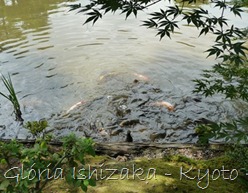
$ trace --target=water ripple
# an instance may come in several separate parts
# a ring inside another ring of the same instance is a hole
[[[56,73],[57,74],[47,75],[46,78],[51,78],[55,76],[56,75],[58,74]]]
[[[45,64],[43,63],[41,63],[41,64],[33,68],[35,68],[35,69],[39,68]]]
[[[49,46],[39,47],[36,49],[41,50],[45,50],[53,47],[55,46],[51,45]]]
[[[102,45],[104,44],[102,43],[89,43],[91,44],[86,44],[78,45],[77,47],[89,46]]]
[[[57,113],[76,101],[103,96],[106,91],[113,91],[120,85],[130,86],[132,79],[121,77],[111,77],[104,79],[99,85],[99,77],[104,71],[111,72],[125,72],[129,76],[135,72],[149,78],[149,83],[160,86],[172,98],[191,93],[192,79],[200,74],[201,70],[209,67],[212,63],[203,52],[208,48],[212,39],[209,35],[198,39],[191,37],[198,36],[199,32],[190,27],[182,26],[181,31],[175,33],[171,40],[166,38],[161,41],[155,35],[153,30],[146,30],[140,26],[140,20],[145,19],[147,15],[139,15],[139,20],[131,19],[125,23],[123,16],[118,14],[114,16],[108,15],[93,27],[89,25],[81,25],[83,15],[80,16],[68,11],[63,0],[49,0],[37,1],[34,9],[30,5],[34,0],[24,0],[28,2],[6,8],[1,14],[6,21],[5,25],[0,25],[1,36],[0,41],[0,62],[1,72],[13,74],[13,82],[17,90],[21,90],[25,100],[21,100],[26,107],[25,116],[30,120],[47,116],[51,113]],[[12,120],[10,106],[5,106],[1,99],[1,105],[0,109],[1,119],[4,120],[2,124],[8,125]],[[199,112],[187,107],[191,111],[183,112],[179,116],[193,116],[192,112],[196,114]],[[5,111],[8,116],[4,117]],[[5,118],[10,121],[6,123]]]

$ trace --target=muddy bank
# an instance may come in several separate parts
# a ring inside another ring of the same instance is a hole
[[[189,93],[185,95],[174,90],[161,90],[159,85],[154,85],[150,79],[143,75],[135,73],[124,73],[108,72],[99,77],[98,90],[98,96],[89,100],[83,100],[73,105],[66,111],[54,114],[47,118],[50,127],[45,132],[53,134],[55,138],[59,138],[73,132],[80,136],[92,137],[96,142],[121,142],[125,141],[128,130],[130,130],[133,142],[150,142],[167,143],[171,142],[182,143],[195,143],[198,139],[193,128],[199,123],[207,123],[213,121],[227,121],[231,118],[236,118],[243,110],[239,110],[238,106],[220,97],[208,98],[207,99],[202,96]],[[9,130],[5,125],[0,125],[0,138],[25,138],[29,139],[33,136],[25,129],[18,125],[13,129]]]

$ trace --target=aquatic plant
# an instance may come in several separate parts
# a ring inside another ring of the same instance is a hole
[[[44,131],[48,125],[48,122],[45,120],[41,120],[37,121],[29,121],[26,123],[25,123],[24,127],[28,129],[35,137],[38,137],[43,131],[44,133]],[[43,136],[44,138],[44,135]]]
[[[10,95],[3,94],[5,93],[0,92],[0,96],[1,95],[7,99],[11,102],[14,108],[14,113],[17,121],[21,121],[19,122],[23,123],[22,113],[20,109],[20,105],[17,97],[16,94],[12,81],[9,74],[7,78],[3,75],[1,73],[1,78],[3,82],[6,89],[8,90],[9,94]]]

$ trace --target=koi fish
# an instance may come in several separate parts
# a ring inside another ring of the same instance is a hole
[[[66,113],[68,113],[76,108],[81,105],[85,104],[86,102],[87,101],[83,101],[83,100],[73,105],[68,109]]]
[[[173,108],[175,108],[171,103],[164,101],[158,101],[150,104],[153,106],[164,107],[165,107],[170,111],[174,111],[175,109]]]
[[[149,81],[149,78],[148,77],[141,74],[136,73],[132,73],[140,80],[147,81]]]
[[[105,80],[106,79],[110,78],[117,74],[116,72],[111,72],[100,76],[99,79],[101,81]]]
[[[99,128],[101,129],[98,129],[99,134],[103,136],[107,136],[108,134],[104,128]]]

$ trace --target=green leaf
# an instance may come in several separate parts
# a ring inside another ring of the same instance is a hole
[[[88,186],[89,184],[89,180],[84,180],[83,182],[85,186]]]
[[[6,165],[7,163],[5,158],[1,159],[1,163],[0,161],[1,165]]]
[[[47,150],[47,146],[46,141],[42,141],[40,145],[40,148],[43,150]]]
[[[84,185],[84,183],[81,184],[81,189],[85,192],[87,192],[87,188],[88,190],[87,186]]]
[[[159,29],[159,33],[158,31],[157,35],[160,35],[160,41],[166,34],[170,39],[171,37],[170,36],[170,32],[165,29]]]
[[[209,31],[209,27],[206,27],[202,29],[199,35],[200,37],[204,32],[205,36]]]
[[[65,179],[67,183],[73,185],[74,180],[70,173],[68,173],[65,175]]]
[[[2,191],[6,190],[10,183],[10,181],[8,180],[3,180],[0,184],[0,190],[2,190]]]
[[[86,20],[84,24],[89,23],[89,22],[93,21],[93,26],[95,22],[100,18],[102,18],[102,14],[98,11],[99,10],[93,9],[93,12],[90,12],[86,14],[90,16],[87,20]]]
[[[88,182],[89,180],[89,185],[92,186],[96,186],[96,181],[93,179],[89,179]]]
[[[171,15],[173,15],[174,19],[178,14],[179,16],[180,11],[179,7],[176,5],[174,6],[169,6],[167,10],[166,9],[165,13],[167,17]]]
[[[213,7],[219,7],[220,9],[224,8],[224,10],[227,6],[228,5],[224,2],[226,1],[216,1],[214,2],[215,6]]]
[[[241,14],[240,13],[244,11],[241,9],[240,10],[241,6],[237,5],[232,5],[234,6],[230,8],[230,11],[233,12],[235,16],[238,15],[241,19]]]
[[[149,28],[153,28],[153,27],[157,28],[158,24],[152,19],[149,19],[149,21],[143,21],[144,25],[143,23],[143,26],[147,26]]]
[[[81,7],[81,6],[80,2],[79,4],[74,4],[68,5],[71,9],[68,11],[72,11],[77,9]]]
[[[132,12],[136,18],[137,16],[137,12],[138,10],[142,10],[144,8],[136,2],[130,1],[124,1],[124,5],[122,7],[122,12],[120,13],[126,13],[126,15],[125,19],[127,19],[130,15]]]

